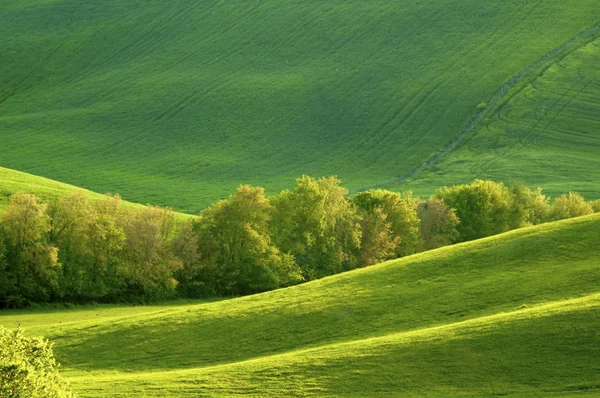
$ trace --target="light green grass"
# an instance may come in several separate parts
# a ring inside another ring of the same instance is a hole
[[[434,187],[450,183],[468,182],[476,178],[486,178],[499,181],[524,183],[533,187],[540,186],[553,196],[575,190],[589,199],[600,199],[600,40],[595,40],[540,71],[537,77],[518,90],[510,92],[472,134],[444,160],[425,172],[415,176],[414,180],[398,188],[411,188],[422,194],[431,193]]]
[[[521,396],[598,394],[600,386],[600,245],[600,214],[518,230],[486,239],[452,246],[293,287],[253,296],[216,302],[146,308],[108,307],[55,311],[52,319],[38,311],[8,311],[0,315],[0,324],[7,326],[26,325],[29,334],[44,335],[56,342],[55,350],[64,372],[82,396],[213,396],[248,395],[297,396],[314,395],[371,396],[375,395],[454,396],[509,395]]]
[[[44,201],[47,202],[53,199],[67,196],[77,192],[82,192],[94,199],[101,199],[103,196],[99,194],[70,185],[62,183],[41,177],[1,167],[0,168],[0,209],[4,208],[8,205],[10,196],[17,192],[26,192],[34,194],[39,197]]]
[[[102,192],[118,192],[132,201],[170,206],[193,213],[233,191],[240,182],[266,186],[270,192],[292,185],[299,174],[338,175],[354,190],[410,173],[453,140],[476,111],[477,104],[487,101],[507,79],[600,20],[598,0],[487,0],[361,1],[356,0],[260,1],[62,0],[22,0],[0,4],[0,97],[1,165]]]
[[[71,195],[75,193],[80,192],[87,196],[93,201],[102,199],[106,196],[94,192],[56,181],[6,168],[0,167],[0,212],[8,205],[11,195],[17,192],[25,192],[33,194],[41,198],[42,202],[47,203],[54,199]],[[122,201],[124,208],[143,209],[142,205],[126,201]],[[191,215],[176,212],[176,216],[181,219],[190,219]]]

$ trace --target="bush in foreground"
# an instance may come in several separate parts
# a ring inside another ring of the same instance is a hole
[[[45,339],[26,337],[21,329],[9,330],[0,325],[0,398],[57,398],[76,397],[73,393],[68,390],[66,385],[61,379],[58,373],[58,366],[53,356],[51,344]]]

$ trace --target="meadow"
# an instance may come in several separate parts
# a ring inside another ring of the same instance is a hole
[[[82,397],[175,396],[340,396],[499,396],[576,396],[597,395],[600,384],[600,348],[598,344],[600,320],[600,248],[596,243],[600,237],[600,214],[517,230],[485,239],[451,246],[296,286],[247,297],[210,302],[181,302],[149,307],[103,306],[5,311],[0,315],[0,324],[9,327],[23,326],[30,335],[43,335],[55,342],[55,354],[63,366],[61,371]]]
[[[395,188],[412,189],[421,193],[431,192],[431,187],[449,181],[469,181],[473,178],[489,178],[499,181],[523,183],[530,186],[543,186],[546,192],[552,195],[574,189],[589,199],[599,198],[598,184],[600,173],[600,116],[600,40],[596,39],[564,55],[555,62],[542,66],[522,85],[508,92],[470,134],[444,159],[423,172],[414,176],[412,180]]]
[[[48,203],[56,199],[67,197],[76,193],[82,193],[93,202],[107,198],[105,194],[111,194],[111,192],[101,194],[78,187],[11,169],[0,167],[0,211],[4,210],[7,206],[10,200],[10,196],[18,192],[25,192],[33,194],[39,197],[43,202]],[[124,200],[122,202],[124,208],[129,209],[136,209],[140,210],[146,208],[142,205]],[[190,220],[192,216],[184,213],[174,212],[177,218],[183,220]]]
[[[98,192],[118,192],[130,201],[170,206],[192,214],[232,192],[241,182],[265,186],[270,193],[293,185],[297,175],[338,175],[352,191],[403,178],[447,148],[479,112],[476,105],[488,102],[507,80],[600,21],[597,0],[478,1],[474,0],[368,1],[243,2],[131,0],[127,1],[25,0],[0,4],[0,51],[4,54],[0,69],[0,121],[2,166],[58,180]],[[555,176],[565,179],[573,169],[558,168]],[[532,173],[545,173],[546,164],[540,162]],[[458,182],[458,176],[450,175],[444,184]]]

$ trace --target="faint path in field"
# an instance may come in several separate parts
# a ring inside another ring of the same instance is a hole
[[[354,191],[358,192],[370,189],[382,187],[394,184],[401,184],[427,170],[442,160],[447,156],[468,136],[479,127],[482,121],[489,115],[501,110],[502,104],[519,93],[522,89],[526,87],[524,83],[537,76],[565,57],[596,39],[600,36],[600,21],[553,50],[548,52],[533,63],[523,69],[503,84],[493,96],[487,101],[487,106],[472,117],[452,142],[449,143],[445,148],[434,155],[419,167],[405,175],[399,176],[375,185],[370,186],[366,186]],[[513,91],[516,87],[519,91]]]

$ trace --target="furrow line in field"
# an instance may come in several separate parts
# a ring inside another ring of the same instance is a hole
[[[395,135],[398,128],[403,125],[408,123],[415,118],[423,106],[448,80],[453,70],[462,69],[465,65],[469,64],[474,54],[480,51],[481,49],[490,47],[487,43],[496,43],[502,40],[496,37],[501,28],[498,27],[482,42],[472,48],[465,53],[458,56],[455,62],[448,66],[443,73],[437,75],[433,82],[428,83],[428,89],[424,90],[415,97],[419,99],[406,114],[405,109],[399,109],[394,115],[387,127],[388,132],[384,137],[380,138],[376,145],[386,145],[390,138]],[[532,4],[527,13],[523,13],[520,19],[521,22],[525,21],[533,11],[542,1],[538,0],[536,3]],[[426,134],[421,134],[410,148],[419,145],[423,140],[427,138]],[[401,117],[403,111],[407,116]],[[504,36],[508,36],[507,32]]]
[[[561,59],[592,41],[600,34],[600,23],[597,23],[574,37],[555,49],[547,53],[536,61],[523,69],[503,84],[487,103],[487,107],[476,114],[471,119],[451,143],[450,143],[442,150],[438,152],[420,166],[407,174],[402,176],[399,176],[386,182],[381,185],[401,184],[425,171],[438,163],[453,151],[468,136],[477,129],[480,125],[493,111],[498,112],[502,107],[502,101],[507,99],[507,95],[513,96],[517,94],[510,91],[516,88],[529,78],[537,71],[544,71],[552,65],[560,58]],[[366,187],[365,189],[369,189],[372,187]]]
[[[590,83],[585,83],[583,87],[577,90],[577,94],[573,95],[575,88],[582,81],[580,79],[572,85],[549,107],[544,107],[542,115],[535,115],[536,122],[525,133],[518,136],[516,141],[496,157],[480,163],[473,165],[470,169],[471,174],[475,174],[479,171],[487,173],[491,167],[501,159],[505,158],[510,152],[521,150],[529,145],[529,141],[534,139],[532,137],[539,135],[549,127],[552,123],[562,112]]]

